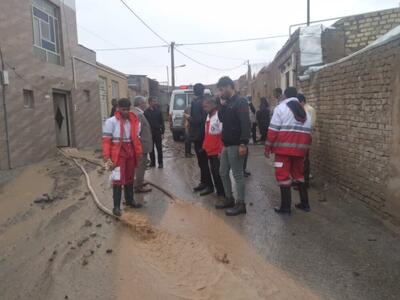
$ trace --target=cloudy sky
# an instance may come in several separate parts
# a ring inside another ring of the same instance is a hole
[[[259,0],[236,1],[230,0],[204,0],[200,1],[186,0],[123,0],[160,35],[166,40],[178,43],[193,43],[253,38],[288,34],[289,25],[306,21],[306,0],[281,0],[277,1]],[[221,75],[228,75],[235,79],[246,72],[245,62],[249,60],[255,70],[272,60],[274,56],[287,39],[287,37],[257,41],[211,45],[180,46],[179,50],[188,56],[209,67],[200,65],[176,52],[175,61],[177,66],[185,63],[185,67],[176,69],[176,84],[188,84],[197,82],[214,83]],[[162,41],[144,26],[123,4],[120,0],[76,0],[79,42],[92,49],[104,49],[164,45]],[[167,73],[166,66],[170,64],[170,57],[167,47],[150,49],[118,51],[97,51],[97,60],[127,74],[144,74],[161,82],[167,82]],[[311,0],[311,20],[317,20],[391,8],[399,6],[399,0],[351,0],[321,1]]]

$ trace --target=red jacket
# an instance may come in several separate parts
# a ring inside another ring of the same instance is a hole
[[[295,98],[290,98],[283,101],[275,108],[268,131],[266,144],[265,145],[265,151],[281,155],[301,157],[305,157],[309,150],[311,143],[311,117],[307,114],[306,120],[300,121],[296,120],[294,114],[290,109],[287,102],[294,101],[299,101]]]
[[[220,154],[222,150],[223,146],[222,139],[222,124],[219,119],[217,111],[215,111],[210,114],[207,117],[205,125],[205,136],[203,144],[203,148],[206,152],[208,156],[215,156]]]
[[[123,135],[121,134],[124,130],[123,122],[121,122],[121,114],[118,112],[116,112],[114,117],[107,119],[103,131],[103,140],[102,144],[103,148],[103,155],[104,159],[111,159],[114,165],[118,165],[119,161],[119,156],[122,142],[124,141]],[[142,146],[140,141],[138,135],[140,124],[138,117],[134,113],[130,112],[129,115],[130,128],[131,128],[130,136],[130,140],[133,145],[137,163],[142,155]]]

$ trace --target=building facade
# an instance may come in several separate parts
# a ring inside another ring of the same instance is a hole
[[[17,167],[38,161],[55,153],[57,148],[71,146],[82,148],[87,147],[99,147],[101,139],[101,122],[96,56],[94,52],[78,44],[75,5],[73,0],[23,0],[19,1],[0,1],[0,33],[2,61],[9,80],[1,85],[0,93],[3,97],[0,112],[0,168]]]
[[[341,191],[340,195],[344,198],[348,196],[362,201],[382,213],[400,219],[400,82],[400,24],[392,37],[373,44],[352,55],[324,67],[303,78],[298,87],[307,97],[307,101],[315,108],[318,116],[313,135],[313,143],[311,151],[311,158],[313,172],[319,179],[324,179],[335,187],[339,187]]]
[[[150,94],[150,88],[149,77],[148,79],[146,75],[128,75],[128,79],[129,95],[132,98],[138,95],[145,96],[143,97],[148,97]]]
[[[111,103],[112,99],[127,98],[129,97],[128,86],[128,79],[126,75],[101,63],[97,62],[97,69],[99,85],[99,93],[100,105],[102,121],[104,122],[110,115],[112,107]]]
[[[298,80],[308,69],[318,67],[338,60],[352,54],[368,45],[398,25],[400,25],[400,8],[394,8],[385,10],[346,17],[339,20],[329,27],[324,27],[318,24],[297,29],[290,37],[271,63],[260,71],[252,83],[252,96],[256,103],[259,101],[259,97],[267,97],[271,104],[275,105],[273,97],[273,90],[277,87],[284,89],[289,86],[294,86],[298,85]]]

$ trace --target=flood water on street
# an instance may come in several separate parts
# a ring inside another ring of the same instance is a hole
[[[146,175],[149,181],[173,194],[173,199],[155,187],[150,194],[136,194],[137,199],[145,205],[141,210],[126,210],[120,223],[104,215],[95,207],[80,172],[71,161],[58,157],[16,172],[11,179],[1,184],[2,205],[8,209],[1,212],[0,237],[0,289],[7,299],[225,299],[398,299],[400,294],[398,282],[400,275],[400,244],[398,232],[383,225],[379,216],[358,202],[337,194],[323,194],[313,186],[310,191],[312,213],[294,211],[290,217],[276,215],[272,210],[280,199],[273,172],[273,163],[262,156],[263,146],[250,145],[249,171],[251,175],[246,182],[247,215],[229,217],[214,208],[216,195],[200,197],[191,190],[198,183],[199,175],[196,158],[184,158],[184,145],[167,136],[164,142],[165,157],[164,169],[152,168]],[[112,207],[111,190],[107,172],[87,161],[82,161],[100,201],[108,207]],[[101,163],[99,152],[80,151],[76,154]],[[32,202],[37,195],[46,192],[54,199],[43,203]],[[29,193],[23,192],[18,186],[32,186]],[[18,289],[22,280],[25,286]],[[294,203],[298,200],[294,192]]]

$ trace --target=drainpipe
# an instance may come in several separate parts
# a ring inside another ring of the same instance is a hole
[[[2,76],[1,80],[2,88],[2,99],[3,105],[4,123],[5,129],[6,143],[7,159],[8,165],[8,169],[11,169],[10,146],[9,143],[8,120],[7,110],[6,101],[6,90],[5,92],[6,85],[4,81],[4,76],[5,66],[3,58],[3,54],[0,46],[0,55]]]

